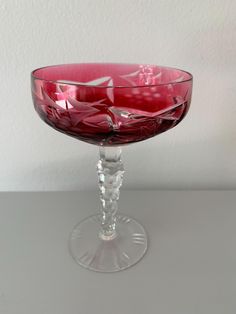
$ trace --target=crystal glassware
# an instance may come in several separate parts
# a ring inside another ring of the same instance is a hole
[[[119,190],[122,184],[124,169],[121,157],[121,146],[145,140],[166,131],[175,126],[184,118],[190,106],[192,87],[192,75],[185,71],[173,68],[146,64],[85,63],[50,66],[34,70],[31,75],[32,87],[32,95],[36,111],[45,122],[56,130],[85,142],[97,145],[99,148],[100,158],[97,165],[97,169],[101,203],[101,209],[99,213],[85,219],[77,224],[70,235],[69,246],[71,254],[77,263],[92,270],[104,272],[113,272],[127,268],[136,263],[143,257],[147,248],[147,238],[144,228],[135,220],[125,215],[117,214],[117,204],[119,197]]]

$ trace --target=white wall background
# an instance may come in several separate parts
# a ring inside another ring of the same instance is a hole
[[[95,164],[97,159],[97,147],[76,140],[55,131],[42,122],[33,110],[30,91],[30,71],[36,67],[62,63],[98,61],[152,63],[179,67],[192,72],[194,76],[194,90],[191,110],[185,120],[177,127],[157,137],[125,148],[123,156],[127,171],[124,182],[124,188],[203,188],[236,188],[236,0],[223,0],[162,0],[69,0],[0,0],[0,91],[1,95],[0,134],[0,190],[59,190],[92,189],[96,188]]]

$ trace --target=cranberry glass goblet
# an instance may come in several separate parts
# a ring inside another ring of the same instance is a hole
[[[184,118],[190,106],[192,87],[192,74],[182,70],[154,65],[136,64],[87,63],[85,64],[70,64],[51,66],[37,69],[32,72],[32,94],[35,108],[41,118],[49,125],[58,131],[88,143],[99,146],[100,158],[97,165],[101,203],[101,209],[100,213],[90,217],[77,224],[72,231],[69,242],[70,251],[76,262],[85,267],[96,271],[109,272],[118,271],[129,267],[139,261],[147,250],[147,236],[142,226],[135,220],[125,215],[117,214],[117,202],[124,172],[124,168],[121,159],[121,146],[145,140],[166,131],[175,126]]]

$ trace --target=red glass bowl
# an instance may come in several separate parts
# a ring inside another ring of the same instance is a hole
[[[144,140],[166,131],[175,126],[184,118],[190,106],[192,87],[192,75],[185,71],[173,68],[153,65],[135,64],[91,63],[84,64],[70,64],[50,66],[37,69],[32,72],[32,94],[35,108],[41,118],[48,124],[55,129],[68,135],[89,143],[104,146],[118,146]]]

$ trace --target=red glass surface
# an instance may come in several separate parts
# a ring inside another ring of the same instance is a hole
[[[97,64],[72,64],[46,67],[32,71],[32,94],[36,111],[44,121],[55,129],[80,140],[94,144],[107,146],[120,145],[144,140],[163,132],[177,125],[185,116],[190,106],[192,87],[192,76],[187,72],[172,68],[151,65],[127,64]]]

